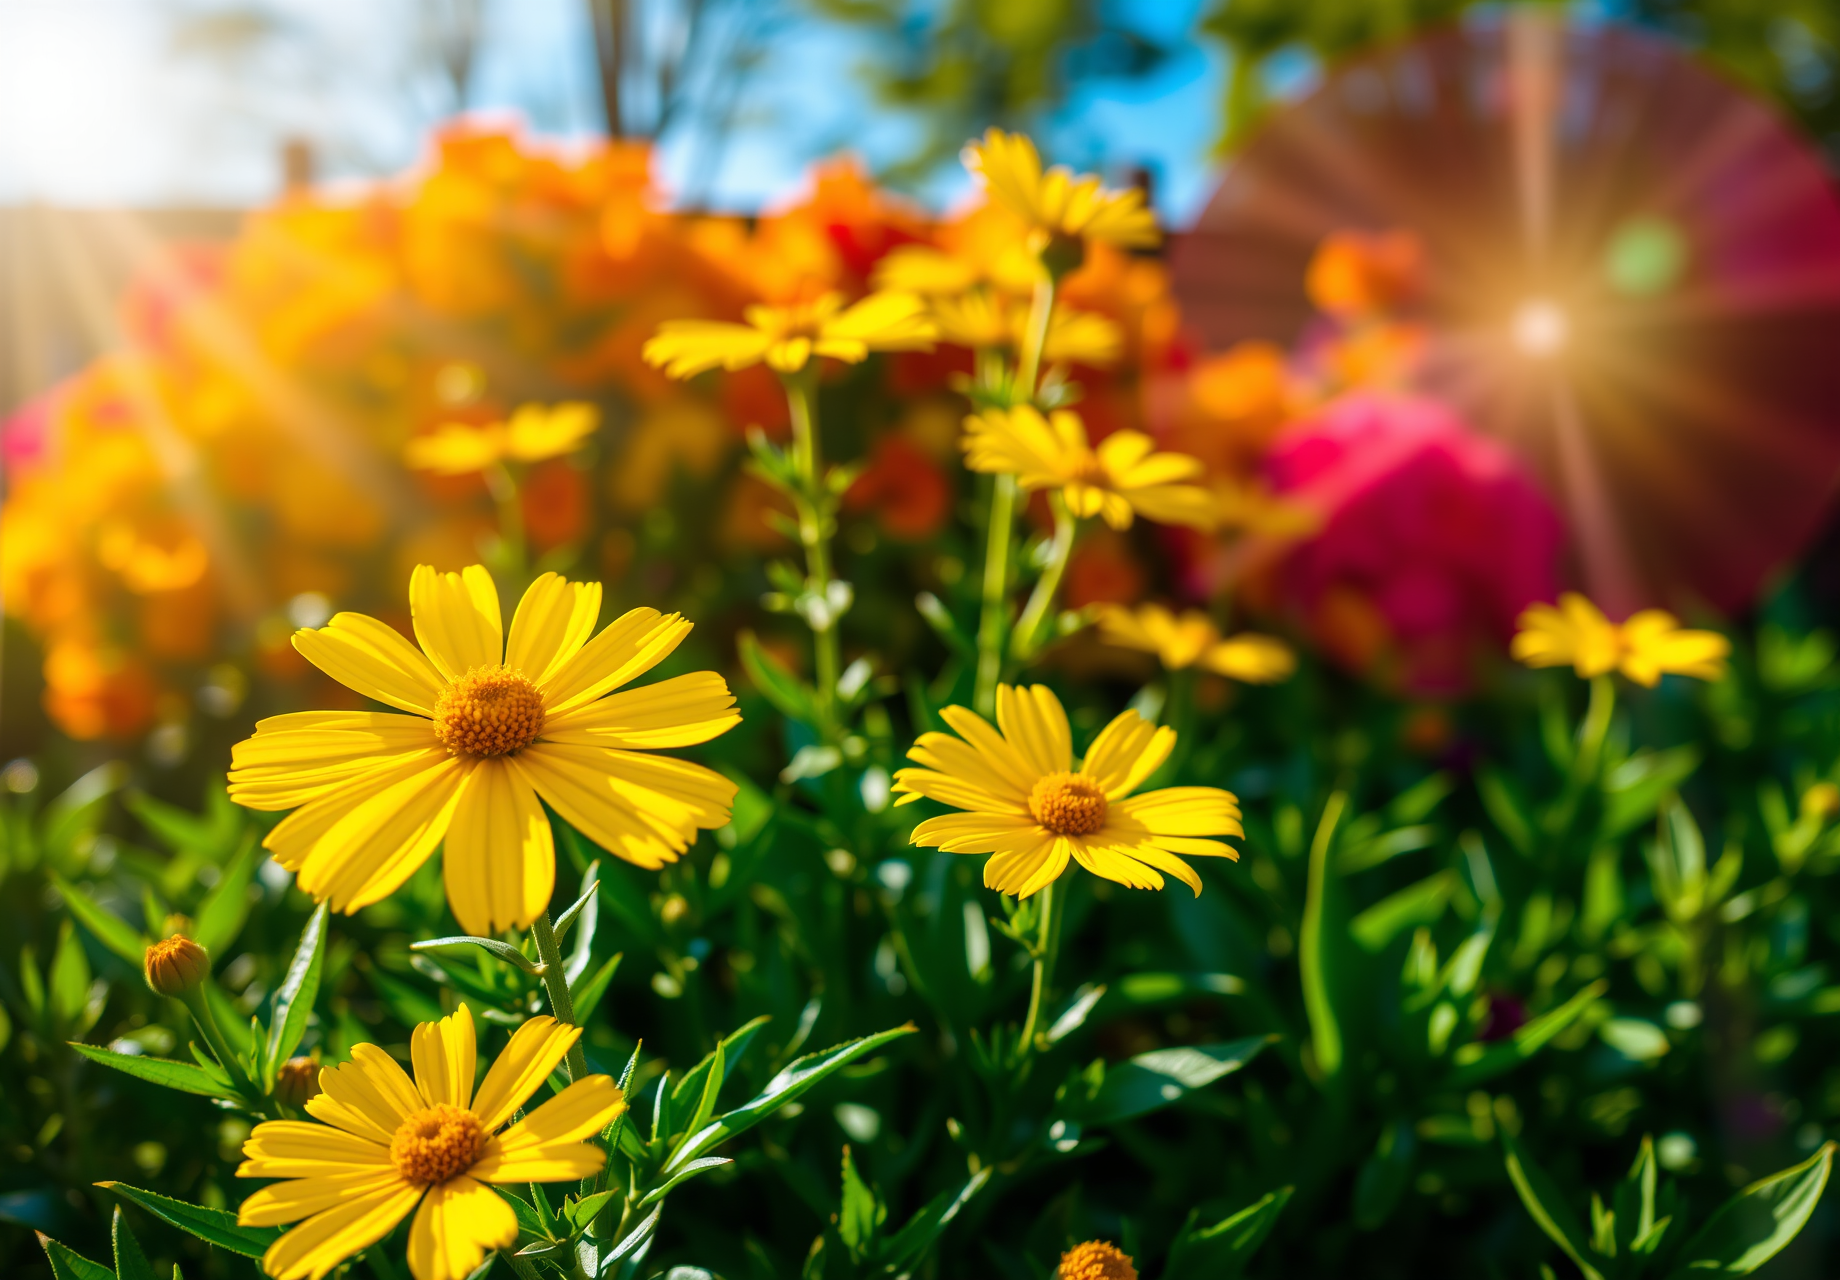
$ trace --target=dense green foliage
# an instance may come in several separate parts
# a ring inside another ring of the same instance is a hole
[[[726,1135],[672,1147],[713,1113],[736,1132],[724,1164],[674,1191],[645,1271],[690,1264],[727,1276],[920,1274],[1042,1276],[1070,1240],[1117,1238],[1151,1275],[1219,1275],[1243,1230],[1208,1231],[1254,1203],[1270,1231],[1250,1274],[1533,1274],[1541,1254],[1564,1266],[1520,1201],[1527,1194],[1579,1250],[1623,1241],[1614,1266],[1741,1257],[1778,1218],[1733,1210],[1725,1235],[1693,1236],[1732,1189],[1821,1152],[1788,1197],[1789,1236],[1814,1205],[1840,1092],[1832,1061],[1831,874],[1840,862],[1829,777],[1840,754],[1840,673],[1829,638],[1764,625],[1726,683],[1595,695],[1569,674],[1502,673],[1494,697],[1458,712],[1452,738],[1425,757],[1424,716],[1318,671],[1195,714],[1178,779],[1227,782],[1247,804],[1244,860],[1206,870],[1207,892],[1142,893],[1071,876],[1038,1052],[1019,1051],[1035,910],[981,889],[976,860],[905,847],[909,809],[888,809],[881,786],[899,733],[872,733],[859,763],[790,783],[764,772],[766,701],[744,695],[751,730],[720,741],[705,757],[747,777],[733,825],[658,876],[603,859],[564,941],[593,1066],[620,1075],[638,1045],[629,1159],[656,1186]],[[221,1021],[336,1056],[361,1039],[402,1047],[409,1027],[464,999],[499,1026],[539,1007],[527,950],[506,961],[470,945],[411,951],[412,941],[453,934],[432,867],[391,900],[308,931],[318,988],[287,976],[312,905],[258,860],[252,820],[217,797],[187,808],[147,795],[130,769],[111,765],[72,780],[13,768],[5,824],[5,1043],[0,1119],[12,1165],[0,1204],[7,1273],[33,1274],[31,1226],[101,1258],[117,1183],[215,1208],[235,1204],[237,1147],[251,1122],[190,1057],[182,1008],[147,992],[132,964],[142,932],[183,911],[220,958]],[[244,1265],[167,1227],[144,1195],[127,1212],[155,1260],[183,1259],[189,1275],[236,1275]],[[797,1055],[879,1033],[795,1105],[744,1107]],[[1130,689],[1065,689],[1077,735],[1090,734]],[[865,685],[870,724],[926,716],[933,701],[917,681],[904,701]],[[558,911],[590,867],[588,849],[561,828],[570,857]],[[1816,1218],[1800,1273],[1833,1255]],[[133,1055],[119,1071],[68,1041]],[[1648,1209],[1656,1162],[1673,1188]]]

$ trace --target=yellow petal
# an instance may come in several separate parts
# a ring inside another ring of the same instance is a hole
[[[498,1129],[543,1084],[581,1034],[581,1029],[543,1015],[529,1019],[519,1026],[481,1084],[472,1109],[487,1132]]]
[[[481,426],[448,422],[431,433],[414,437],[404,446],[404,460],[410,468],[449,475],[469,474],[483,471],[502,460],[507,446],[506,432],[500,423]]]
[[[759,363],[766,355],[773,340],[771,336],[752,326],[721,322],[685,320],[665,322],[642,349],[643,360],[656,367],[662,367],[669,377],[683,379],[719,367],[734,371]]]
[[[700,671],[642,687],[621,691],[546,719],[542,737],[547,741],[601,746],[652,749],[693,745],[708,741],[740,722],[733,695],[721,674]]]
[[[591,748],[584,754],[598,760],[615,792],[646,812],[657,813],[659,797],[684,811],[697,828],[717,829],[729,821],[738,784],[712,769],[687,761],[635,751]]]
[[[1064,870],[1071,855],[1071,846],[1065,837],[1032,833],[1014,838],[1013,847],[994,853],[985,864],[983,879],[987,887],[1022,898],[1027,898],[1054,881]]]
[[[605,1160],[600,1148],[580,1141],[602,1131],[626,1110],[626,1099],[608,1076],[594,1075],[573,1083],[493,1140],[471,1172],[484,1181],[508,1183],[583,1177],[598,1171]],[[538,1171],[566,1165],[568,1172],[559,1174]]]
[[[509,1249],[518,1239],[518,1224],[513,1210],[496,1192],[465,1174],[430,1188],[410,1228],[407,1259],[414,1280],[465,1280],[482,1262],[487,1250]]]
[[[322,1093],[307,1101],[306,1110],[312,1116],[387,1147],[402,1121],[423,1105],[417,1091],[393,1060],[373,1045],[354,1046],[352,1062],[321,1069],[319,1077]]]
[[[407,639],[385,623],[361,614],[341,613],[334,616],[324,628],[297,630],[292,644],[309,662],[346,686],[376,701],[431,717],[444,683],[439,673]]]
[[[564,402],[548,408],[534,404],[523,405],[514,414],[507,428],[510,456],[524,462],[533,462],[570,453],[580,447],[599,427],[599,411],[593,404],[584,402]]]
[[[1190,786],[1165,788],[1117,800],[1111,807],[1112,814],[1127,815],[1144,826],[1145,831],[1155,835],[1188,836],[1242,835],[1240,806],[1232,793],[1216,788]]]
[[[394,1169],[387,1146],[328,1125],[299,1121],[268,1121],[257,1125],[243,1145],[244,1162],[239,1166],[238,1176],[272,1178],[327,1176],[369,1170]]]
[[[1162,764],[1175,744],[1176,735],[1169,727],[1156,728],[1134,711],[1127,710],[1114,719],[1093,742],[1082,764],[1080,772],[1096,780],[1110,800],[1116,801],[1129,794]]]
[[[941,718],[969,745],[978,752],[988,771],[994,774],[1022,797],[1027,797],[1035,783],[1042,776],[1016,747],[984,719],[968,709],[949,705],[940,711]],[[971,778],[974,782],[985,783],[982,778]],[[922,738],[930,744],[930,738]]]
[[[1204,665],[1217,673],[1245,683],[1273,683],[1287,678],[1296,670],[1296,658],[1289,646],[1273,637],[1252,633],[1241,633],[1210,647],[1204,658]]]
[[[691,814],[662,801],[657,811],[641,812],[616,792],[595,758],[596,749],[539,742],[510,760],[510,766],[568,823],[597,844],[625,860],[652,870],[676,859],[689,845],[696,828]]]
[[[303,1222],[271,1245],[262,1258],[263,1270],[274,1280],[319,1280],[343,1262],[386,1236],[413,1208],[422,1195],[422,1189],[399,1181],[343,1202]]]
[[[1018,687],[998,685],[997,710],[999,726],[1005,737],[1025,759],[1037,777],[1070,770],[1071,765],[1071,734],[1064,711],[1055,695],[1045,686]]]
[[[1003,847],[1009,847],[1025,836],[1035,840],[1044,838],[1045,832],[1030,818],[1018,818],[1011,815],[981,812],[942,815],[927,819],[916,826],[909,841],[917,847],[934,847],[946,852],[972,854],[992,853]]]
[[[301,888],[317,899],[329,900],[335,910],[348,913],[383,898],[400,886],[430,855],[446,833],[462,786],[476,763],[469,759],[449,757],[406,777],[349,811],[325,832],[307,854],[296,875]]]
[[[480,565],[469,566],[461,573],[438,573],[432,566],[418,565],[411,576],[410,599],[416,638],[437,669],[451,681],[477,668],[498,666],[503,660],[502,624],[496,589],[488,572]]]
[[[234,746],[229,781],[229,796],[243,806],[266,811],[293,808],[331,794],[353,779],[402,763],[409,753],[437,747],[431,721],[418,716],[354,711],[292,713],[258,721],[255,735]]]
[[[412,1033],[411,1054],[418,1094],[429,1106],[446,1105],[468,1109],[472,1099],[477,1053],[476,1032],[469,1007],[462,1002],[454,1013],[436,1022],[418,1024]]]
[[[615,620],[540,683],[547,713],[554,715],[590,701],[642,675],[673,652],[692,628],[679,614],[663,615],[650,608],[637,608]]]
[[[539,576],[526,591],[514,614],[505,659],[506,665],[541,686],[588,641],[599,615],[603,591],[600,582],[573,583],[552,572]]]
[[[462,928],[472,935],[492,937],[509,928],[525,928],[549,905],[554,885],[555,859],[551,826],[531,786],[502,759],[482,760],[462,792],[447,834],[443,857],[443,876],[448,902]]]
[[[359,1171],[286,1180],[257,1189],[237,1209],[237,1220],[240,1225],[259,1227],[274,1226],[296,1221],[334,1207],[351,1199],[404,1183],[400,1173],[391,1165],[385,1168],[366,1168]]]
[[[353,809],[403,781],[438,766],[449,757],[444,747],[432,747],[415,753],[379,759],[376,768],[353,777],[302,805],[270,831],[263,844],[282,866],[297,872],[319,841]]]

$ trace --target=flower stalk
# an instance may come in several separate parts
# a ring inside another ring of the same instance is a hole
[[[841,669],[838,618],[832,602],[833,573],[830,540],[834,527],[834,499],[825,482],[815,393],[815,365],[782,378],[788,401],[793,433],[791,457],[797,486],[793,495],[798,518],[799,536],[806,556],[808,593],[818,602],[815,608],[802,611],[814,637],[815,706],[820,740],[832,744],[841,736],[836,713],[837,685]]]
[[[1063,495],[1057,490],[1049,495],[1054,518],[1054,530],[1047,563],[1033,590],[1017,627],[1012,647],[1014,656],[1019,662],[1027,662],[1035,656],[1042,644],[1041,630],[1049,617],[1074,544],[1078,523],[1068,509]]]
[[[549,913],[546,909],[532,922],[531,931],[536,941],[542,970],[542,977],[555,1017],[559,1022],[576,1025],[565,967]],[[571,1082],[583,1079],[589,1074],[584,1052],[578,1039],[569,1049],[566,1061]]]

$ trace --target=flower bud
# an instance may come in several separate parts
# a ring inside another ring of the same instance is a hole
[[[1077,1245],[1063,1255],[1056,1272],[1057,1280],[1138,1280],[1138,1274],[1130,1257],[1111,1243],[1096,1240]]]
[[[210,959],[205,949],[183,935],[176,935],[148,946],[145,955],[145,976],[150,988],[159,994],[177,997],[196,988],[210,972]]]
[[[288,1060],[277,1069],[274,1097],[285,1105],[299,1109],[310,1099],[322,1092],[319,1083],[319,1064],[310,1057],[298,1056]]]

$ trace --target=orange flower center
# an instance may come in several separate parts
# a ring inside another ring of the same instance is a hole
[[[535,685],[521,674],[504,667],[485,667],[473,669],[447,686],[436,704],[434,720],[435,734],[451,754],[485,759],[514,753],[531,744],[540,735],[546,718],[541,695]]]
[[[1110,488],[1111,478],[1105,467],[1096,454],[1088,451],[1079,454],[1072,460],[1069,469],[1069,483],[1085,484],[1097,488]]]
[[[479,1159],[486,1141],[486,1135],[477,1117],[470,1111],[444,1103],[412,1114],[401,1123],[392,1138],[390,1153],[394,1165],[405,1180],[415,1185],[428,1186],[445,1182],[469,1170]]]
[[[1138,1280],[1138,1274],[1128,1256],[1109,1242],[1089,1241],[1078,1245],[1063,1255],[1056,1273],[1061,1280]]]
[[[1103,826],[1107,816],[1108,802],[1101,787],[1089,777],[1068,772],[1061,772],[1042,777],[1033,787],[1029,801],[1030,812],[1039,824],[1059,835],[1082,836],[1094,833]]]

